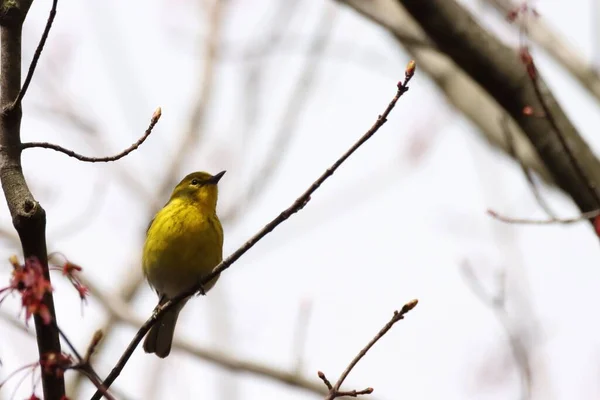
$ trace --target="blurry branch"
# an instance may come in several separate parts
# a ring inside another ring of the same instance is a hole
[[[20,331],[25,334],[29,337],[35,339],[35,333],[29,329],[25,325],[22,320],[4,311],[0,311],[0,319],[9,324]],[[83,360],[89,362],[91,355],[95,352],[95,348],[94,343],[97,347],[96,339],[98,339],[98,330],[93,338],[91,343],[87,350]],[[121,393],[115,389],[111,390],[118,395],[119,400],[125,400],[129,398],[125,394]]]
[[[510,217],[502,215],[492,210],[487,210],[487,213],[492,217],[500,221],[508,223],[517,224],[543,225],[552,224],[570,224],[584,221],[596,218],[596,217],[600,216],[600,210],[596,210],[585,212],[573,217],[563,218],[557,218],[553,217],[548,219],[537,219],[515,218]]]
[[[275,380],[288,385],[310,391],[323,396],[326,392],[320,383],[302,377],[298,371],[290,372],[253,361],[240,359],[209,347],[202,347],[197,344],[174,336],[173,347],[201,360],[207,361],[232,372],[252,374],[263,378]],[[133,308],[116,296],[104,294],[93,282],[82,277],[82,281],[90,290],[93,296],[111,316],[114,320],[136,327],[143,325],[144,321],[136,316],[136,312]],[[15,326],[20,327],[19,325],[17,320]]]
[[[314,58],[306,57],[299,77],[289,95],[276,131],[274,142],[270,145],[269,150],[265,157],[261,160],[261,164],[246,187],[246,193],[242,196],[242,201],[236,201],[234,206],[223,213],[222,220],[226,221],[235,219],[238,213],[244,211],[240,209],[241,205],[246,207],[257,199],[259,195],[265,193],[264,189],[272,179],[293,138],[304,111],[309,103],[318,74],[318,71],[331,39],[337,12],[336,8],[326,6],[317,27],[317,34],[312,37],[307,53],[312,54]]]
[[[393,77],[396,73],[390,55],[380,50],[369,47],[359,46],[355,41],[332,38],[325,59],[349,63],[365,70],[370,73],[384,74],[388,77]],[[245,63],[253,65],[259,61],[266,61],[270,57],[295,56],[299,54],[305,55],[309,58],[315,58],[313,54],[306,52],[307,42],[306,34],[290,33],[278,43],[276,48],[270,49],[266,52],[245,51],[233,43],[224,44],[224,48],[220,53],[219,61],[223,63]],[[417,46],[431,47],[431,43],[420,42],[416,39],[407,38],[409,42]],[[311,33],[310,40],[324,40],[323,37],[314,37]]]
[[[387,118],[402,95],[408,91],[408,84],[413,76],[416,68],[415,61],[411,61],[406,68],[404,82],[398,82],[396,93],[382,114],[378,116],[376,121],[368,131],[319,177],[313,182],[307,190],[303,193],[286,209],[268,223],[258,232],[228,257],[216,266],[211,273],[203,277],[200,282],[189,290],[176,296],[162,305],[157,307],[150,318],[140,328],[109,375],[103,383],[105,387],[109,388],[125,366],[141,340],[161,316],[180,302],[199,291],[203,293],[203,286],[208,282],[227,269],[258,242],[271,232],[278,226],[307,205],[313,193],[359,148],[367,141],[387,122]],[[98,390],[91,399],[99,400],[101,394]]]
[[[84,209],[55,229],[50,231],[48,235],[54,242],[58,241],[90,226],[95,218],[101,214],[97,211],[101,209],[101,205],[106,196],[107,190],[107,185],[105,180],[100,176],[94,184],[91,191],[92,194],[90,199]]]
[[[20,242],[18,236],[12,231],[8,229],[6,229],[0,226],[0,240],[4,240],[8,243],[9,243],[11,247],[15,247],[16,248],[20,247]]]
[[[72,365],[68,368],[79,371],[83,374],[91,381],[107,400],[115,400],[113,396],[103,386],[101,380],[91,365],[90,360],[92,354],[97,344],[101,339],[101,334],[100,330],[95,333],[84,358],[82,357],[75,347],[56,323],[55,326],[62,338],[70,349],[72,353],[77,359],[78,363]]]
[[[216,57],[221,35],[222,16],[223,12],[222,8],[226,6],[222,0],[212,0],[208,6],[208,36],[204,42],[205,52],[200,79],[200,85],[185,136],[179,143],[179,147],[175,153],[165,175],[158,186],[158,190],[150,196],[152,200],[148,208],[149,220],[160,206],[162,201],[180,172],[181,166],[186,158],[200,142],[204,132],[207,108],[212,100]],[[127,275],[122,284],[116,291],[127,302],[131,301],[144,281],[139,265],[135,262],[126,267]],[[114,326],[115,318],[111,316],[101,328],[106,338],[98,347],[98,352],[102,351],[103,344],[108,342],[108,338],[112,333]],[[78,393],[82,381],[79,375],[73,383],[72,392]]]
[[[58,88],[53,86],[48,88],[50,95],[50,100],[33,105],[34,110],[45,117],[51,118],[66,124],[72,128],[76,132],[85,134],[84,138],[89,142],[92,142],[89,147],[96,149],[109,149],[105,139],[105,135],[100,134],[100,128],[98,122],[89,118],[83,116],[84,112],[68,97],[66,92],[62,88]],[[123,188],[132,192],[141,198],[146,198],[151,195],[140,182],[133,169],[125,167],[121,164],[116,164],[118,171],[115,175],[116,178],[123,181]],[[53,84],[54,80],[51,77],[43,83],[49,84]]]
[[[20,105],[22,100],[30,84],[38,62],[44,47],[56,15],[57,5],[58,0],[53,0],[51,9],[48,17],[47,22],[29,67],[26,77],[20,90],[16,98],[10,107],[12,110]]]
[[[24,0],[0,0],[0,161],[0,181],[13,223],[20,239],[24,257],[36,259],[40,264],[44,278],[50,282],[47,258],[45,229],[46,225],[46,213],[30,191],[24,176],[21,161],[21,129],[22,112],[21,101],[27,88],[21,86],[22,44],[22,28],[32,1]],[[39,358],[40,363],[46,356],[61,354],[59,335],[53,324],[49,324],[37,312],[34,317]],[[45,399],[60,399],[65,393],[64,377],[52,374],[42,374],[42,384]],[[41,305],[46,309],[51,320],[56,321],[53,296],[49,290],[44,294]],[[34,62],[36,63],[53,20],[56,6],[55,0],[44,35],[40,41]],[[36,65],[32,65],[29,70],[29,80],[31,80]]]
[[[292,17],[296,14],[296,10],[302,2],[302,0],[289,0],[284,2],[276,2],[272,17],[268,18],[270,22],[267,33],[259,36],[255,43],[250,45],[248,50],[242,52],[243,59],[249,61],[248,65],[244,72],[245,75],[243,89],[244,95],[240,96],[242,100],[243,113],[244,142],[247,142],[255,132],[257,117],[259,115],[260,97],[264,78],[268,65],[266,56],[273,53],[275,49],[280,46],[284,37],[284,32],[289,28]],[[220,53],[219,60],[220,61],[227,57],[227,44],[223,42]]]
[[[27,328],[20,319],[11,314],[8,313],[4,311],[0,311],[0,318],[11,325],[15,328],[33,337],[34,337],[34,333]]]
[[[371,0],[367,2],[360,0],[335,0],[353,8],[362,15],[388,30],[398,42],[402,46],[412,55],[422,71],[429,75],[446,97],[446,100],[474,124],[490,144],[508,154],[508,149],[503,131],[497,122],[505,113],[496,101],[447,56],[435,46],[417,23],[396,0]],[[514,144],[523,163],[530,169],[534,171],[548,184],[554,184],[553,179],[519,126],[511,118],[508,123],[514,138]],[[425,47],[422,42],[429,43]]]
[[[132,300],[143,280],[141,269],[137,263],[133,262],[126,268],[128,275],[121,279],[122,284],[111,296],[119,300],[125,304]],[[99,329],[104,333],[104,339],[96,347],[96,353],[100,353],[108,342],[108,338],[112,333],[116,322],[121,319],[114,313],[110,313],[109,317]],[[68,392],[75,398],[79,398],[80,394],[81,384],[84,382],[83,375],[79,374],[74,377],[73,382],[69,384],[69,388]],[[85,275],[81,274],[81,281],[94,293],[93,285],[90,280],[85,279]],[[95,290],[96,295],[98,295],[98,290]],[[130,315],[134,315],[133,310]]]
[[[208,19],[208,36],[205,38],[202,71],[199,82],[200,85],[196,93],[197,98],[193,103],[192,113],[186,130],[186,134],[183,139],[179,141],[179,146],[174,156],[166,177],[163,181],[159,191],[161,195],[167,193],[171,188],[172,182],[180,172],[182,166],[186,160],[186,155],[199,144],[205,132],[208,106],[212,100],[213,91],[215,83],[214,74],[221,36],[221,31],[223,19],[223,9],[226,3],[221,0],[208,0],[206,5],[208,9],[207,15]]]
[[[366,354],[371,348],[376,343],[394,326],[394,324],[403,319],[405,315],[415,307],[418,303],[418,299],[413,299],[407,303],[398,311],[394,311],[392,318],[390,320],[369,342],[355,357],[349,364],[340,376],[334,385],[331,384],[323,372],[319,371],[318,375],[323,381],[329,390],[328,394],[325,398],[325,400],[332,400],[344,396],[356,397],[360,395],[372,394],[373,388],[370,387],[359,391],[354,390],[350,391],[340,391],[341,386],[351,371]]]
[[[550,105],[551,98],[543,93],[541,78],[539,72],[531,55],[527,47],[523,46],[520,50],[521,59],[526,67],[527,73],[533,87],[533,90],[543,112],[543,116],[549,124],[570,164],[574,170],[574,174],[579,178],[581,183],[585,186],[590,195],[595,201],[595,208],[600,207],[600,196],[596,191],[596,181],[591,179],[585,168],[580,162],[578,157],[575,152],[579,153],[579,149],[573,149],[567,141],[567,137],[569,126],[566,127],[557,120],[561,117]],[[577,133],[572,126],[573,132],[570,136]]]
[[[521,393],[520,400],[526,400],[531,397],[532,381],[532,373],[530,363],[530,356],[527,348],[516,332],[512,328],[506,306],[505,283],[505,277],[503,273],[499,278],[500,282],[500,289],[497,294],[493,295],[488,293],[474,273],[468,262],[464,262],[461,266],[461,271],[466,282],[476,297],[493,311],[494,315],[503,328],[507,336],[510,349],[517,367],[520,371],[521,383]]]
[[[528,36],[547,53],[559,63],[578,80],[582,87],[586,90],[600,102],[600,77],[594,67],[584,60],[582,56],[566,42],[558,33],[554,31],[539,17],[534,18],[528,17],[527,13],[520,13],[516,11],[521,5],[511,0],[483,0],[488,4],[495,8],[500,14],[506,17],[516,12],[516,16],[515,23],[522,29],[526,29]]]
[[[304,364],[304,355],[306,344],[310,317],[312,309],[312,302],[309,300],[303,300],[300,305],[297,319],[295,333],[293,339],[293,351],[295,362],[294,370],[298,376],[301,372]]]
[[[519,165],[538,204],[550,218],[556,218],[553,212],[542,196],[531,172],[527,166],[522,162],[515,147],[512,133],[508,124],[508,117],[503,117],[500,123],[503,127],[509,152],[514,159],[519,161]]]
[[[137,141],[127,148],[114,156],[102,157],[92,157],[84,156],[55,144],[44,142],[30,142],[21,144],[21,148],[22,150],[30,148],[43,148],[57,151],[84,162],[109,162],[116,161],[126,156],[137,149],[149,136],[161,116],[161,108],[159,107],[154,111],[149,125],[143,136],[140,137]]]
[[[454,0],[398,0],[420,24],[441,50],[450,56],[453,60],[498,101],[519,125],[534,146],[558,185],[571,196],[582,212],[598,208],[598,195],[596,191],[595,183],[600,181],[600,163],[558,104],[540,77],[536,79],[538,90],[526,77],[527,72],[519,58],[520,54],[504,44],[489,32],[482,28],[464,8]],[[523,113],[527,107],[539,107],[538,91],[542,94],[544,100],[542,106],[547,109],[545,118],[539,118]],[[571,157],[565,156],[565,152],[577,154],[577,165],[573,165]],[[557,135],[563,135],[569,147],[565,149]],[[578,170],[578,164],[589,181],[584,181]]]

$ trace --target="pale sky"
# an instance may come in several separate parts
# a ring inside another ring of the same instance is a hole
[[[374,347],[347,379],[346,389],[374,388],[376,399],[514,399],[519,395],[519,379],[502,326],[489,308],[472,293],[460,270],[465,260],[491,291],[495,273],[507,271],[511,320],[523,330],[538,321],[532,356],[536,400],[591,399],[600,396],[600,325],[595,317],[600,299],[599,243],[588,225],[558,226],[505,226],[485,214],[487,208],[518,217],[544,217],[536,205],[518,166],[483,142],[470,123],[448,108],[436,87],[417,68],[417,74],[386,125],[313,195],[310,204],[262,241],[228,270],[207,297],[190,301],[180,319],[177,335],[206,347],[289,371],[295,367],[294,337],[302,304],[311,304],[301,373],[316,380],[319,369],[333,382],[358,351],[405,302],[417,297],[421,303]],[[23,160],[26,177],[48,214],[48,251],[59,251],[84,268],[84,275],[110,294],[128,277],[128,268],[137,268],[150,204],[168,199],[138,198],[118,176],[125,167],[148,193],[154,192],[184,133],[198,87],[203,55],[197,43],[207,29],[196,1],[123,1],[83,2],[60,0],[56,21],[24,105],[23,140],[55,142],[87,155],[108,155],[127,147],[142,134],[156,106],[162,106],[163,116],[149,140],[130,156],[114,164],[85,164],[49,150],[26,150]],[[229,254],[294,200],[370,126],[390,101],[410,59],[383,30],[334,2],[305,1],[288,25],[283,43],[264,64],[262,92],[257,101],[258,120],[249,133],[241,107],[246,64],[239,61],[240,51],[261,36],[277,2],[270,0],[234,1],[225,8],[224,38],[237,56],[217,63],[214,97],[209,109],[205,142],[186,159],[177,179],[194,170],[229,171],[221,182],[220,211],[241,203],[242,214],[234,224],[226,225],[225,254]],[[274,398],[315,399],[316,395],[250,375],[230,373],[176,351],[164,361],[138,350],[113,387],[133,399],[152,398],[147,389],[154,380],[153,398],[256,399]],[[306,60],[305,49],[325,7],[336,7],[332,21],[333,35],[310,92],[278,169],[258,200],[245,206],[243,192],[273,139],[291,91]],[[533,54],[549,86],[590,145],[597,150],[600,141],[595,132],[600,123],[596,102],[538,49]],[[543,18],[587,58],[594,58],[591,1],[538,0],[535,5]],[[82,352],[107,315],[92,296],[82,316],[75,292],[57,273],[53,278],[59,323]],[[0,320],[0,377],[38,357],[34,340]],[[65,99],[97,127],[105,147],[92,146],[86,135],[39,108],[60,106]],[[35,1],[24,29],[24,68],[28,64],[44,26],[50,3]],[[106,376],[136,331],[122,325],[94,364],[101,376]],[[518,42],[494,11],[465,1],[512,44]],[[568,198],[547,187],[542,191],[556,212],[566,217],[578,212]],[[146,286],[133,304],[139,318],[147,317],[156,303],[155,295]],[[422,158],[411,160],[410,146],[422,138],[428,147]],[[2,304],[2,311],[16,314],[19,299],[11,298]],[[15,398],[26,398],[32,391],[27,379]],[[1,207],[0,222],[10,228],[8,209]],[[3,242],[2,258],[19,251]],[[0,280],[7,282],[11,267],[6,261]],[[89,398],[94,388],[88,384],[81,398]],[[13,387],[9,384],[0,397],[9,398]]]

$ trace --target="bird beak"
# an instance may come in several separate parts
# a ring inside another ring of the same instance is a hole
[[[219,181],[223,176],[226,172],[227,171],[222,171],[212,176],[209,180],[209,182],[213,184],[217,184]]]

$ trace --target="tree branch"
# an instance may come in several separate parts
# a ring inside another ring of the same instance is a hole
[[[414,61],[407,66],[404,82],[399,82],[396,94],[385,110],[377,119],[373,126],[345,153],[329,168],[289,207],[282,212],[227,258],[214,268],[212,272],[204,277],[194,288],[175,297],[156,309],[152,316],[148,319],[136,334],[119,360],[103,384],[108,389],[123,369],[136,347],[148,331],[156,322],[160,316],[186,298],[194,294],[208,282],[227,269],[258,242],[279,225],[304,207],[310,200],[313,193],[361,146],[369,139],[385,124],[388,116],[395,106],[400,97],[408,90],[408,84],[414,73],[415,69]],[[91,400],[100,400],[101,392],[97,391]]]
[[[318,382],[306,379],[297,370],[288,372],[268,365],[239,358],[208,347],[203,347],[175,336],[173,343],[174,349],[184,352],[196,358],[216,365],[229,371],[249,374],[266,379],[270,379],[282,383],[320,395],[325,395],[326,391]],[[87,280],[82,275],[82,283],[89,288],[93,298],[98,301],[110,315],[112,319],[134,327],[142,326],[145,320],[135,317],[136,313],[131,306],[117,296],[104,294],[93,282]],[[0,318],[6,318],[18,328],[22,328],[22,324],[13,323],[13,319],[0,313]]]
[[[444,95],[449,103],[468,118],[478,129],[489,144],[509,154],[502,130],[496,121],[506,114],[496,101],[435,45],[411,15],[399,4],[398,0],[336,0],[349,6],[365,17],[388,30],[398,43],[408,51],[420,67],[421,71],[429,75]],[[521,157],[523,163],[533,170],[547,183],[552,185],[556,184],[537,154],[534,148],[514,120],[510,118],[508,122],[514,135],[514,143]],[[417,45],[415,41],[429,43],[429,46]]]
[[[514,21],[520,29],[526,29],[527,35],[531,39],[566,69],[578,80],[582,88],[587,91],[600,102],[600,76],[593,66],[573,47],[556,31],[547,24],[542,17],[529,18],[521,13],[518,13],[517,17]],[[521,6],[513,0],[483,0],[488,4],[495,8],[499,13],[506,17]]]
[[[600,163],[565,114],[540,77],[537,82],[545,100],[545,105],[552,115],[556,125],[564,135],[569,147],[569,151],[575,154],[590,182],[584,182],[555,135],[548,134],[556,130],[547,118],[539,118],[523,113],[527,107],[537,108],[539,103],[534,86],[526,76],[527,72],[519,58],[518,52],[504,44],[494,36],[480,26],[466,10],[454,0],[397,0],[416,19],[432,40],[492,96],[511,116],[518,124],[534,146],[558,185],[570,195],[583,212],[598,208],[598,194],[595,182],[600,182]],[[590,184],[594,190],[589,189]]]
[[[21,104],[18,100],[25,93],[21,90],[22,34],[22,26],[32,1],[2,0],[0,4],[0,180],[14,226],[19,236],[24,256],[37,258],[43,270],[44,277],[50,282],[48,266],[45,232],[46,220],[45,211],[33,196],[28,187],[23,174],[21,162],[21,148],[20,129],[22,114]],[[58,332],[53,324],[46,324],[40,316],[34,315],[39,356],[40,361],[47,354],[60,354],[61,350]],[[42,374],[44,399],[60,399],[65,393],[64,377],[52,374]],[[42,300],[53,321],[57,321],[52,294],[48,292]]]
[[[24,82],[22,87],[19,92],[16,98],[10,107],[14,109],[16,107],[20,105],[22,100],[25,95],[30,84],[38,62],[44,47],[47,39],[54,20],[56,15],[57,6],[58,0],[53,0],[53,2],[46,25],[39,43],[37,47],[30,65]]]
[[[157,122],[158,122],[162,114],[160,106],[153,113],[150,123],[143,136],[130,146],[116,155],[104,157],[90,157],[81,155],[71,150],[67,149],[55,144],[44,142],[29,142],[21,144],[21,149],[36,148],[43,148],[57,151],[84,162],[109,162],[116,161],[126,156],[135,150],[148,138]]]
[[[329,389],[329,393],[325,398],[325,400],[332,400],[339,397],[346,396],[356,397],[359,395],[370,394],[374,391],[370,387],[360,391],[353,390],[351,391],[340,391],[341,386],[351,371],[367,353],[393,326],[397,322],[403,319],[405,314],[412,310],[418,303],[418,300],[414,299],[404,305],[400,311],[395,311],[391,319],[367,344],[354,358],[347,366],[334,385],[330,383],[323,372],[319,371],[318,375]]]

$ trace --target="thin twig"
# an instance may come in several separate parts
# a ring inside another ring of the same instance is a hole
[[[44,47],[54,20],[56,15],[57,6],[58,0],[53,0],[53,4],[48,17],[46,25],[39,43],[34,54],[32,61],[30,65],[24,82],[16,98],[10,107],[12,109],[14,109],[20,105],[27,91],[32,79],[38,62]]]
[[[530,169],[522,160],[518,154],[514,142],[514,138],[509,126],[509,116],[505,115],[500,122],[504,133],[507,146],[509,153],[514,159],[518,161],[520,167],[538,204],[546,213],[551,218],[556,219],[556,216],[551,209],[541,194],[538,186],[533,177],[533,175]]]
[[[506,308],[506,296],[504,288],[505,284],[504,273],[501,278],[501,288],[496,295],[489,293],[485,289],[482,284],[473,271],[469,263],[465,261],[461,267],[463,277],[476,297],[483,303],[489,306],[498,321],[502,326],[507,336],[509,346],[515,362],[521,373],[521,400],[526,400],[531,397],[532,375],[530,365],[530,356],[527,348],[511,326],[508,312]]]
[[[84,162],[109,162],[116,161],[126,156],[135,150],[148,138],[156,124],[159,120],[161,116],[161,108],[159,107],[153,113],[150,123],[143,136],[130,146],[121,152],[113,156],[103,157],[90,157],[81,155],[71,150],[67,149],[55,144],[44,142],[32,142],[24,143],[20,146],[22,150],[30,148],[44,148],[57,151]]]
[[[288,98],[277,127],[274,140],[265,156],[261,161],[261,165],[257,168],[245,189],[245,193],[242,194],[243,201],[237,201],[236,205],[225,211],[222,218],[223,222],[236,218],[243,208],[248,208],[251,204],[259,199],[261,194],[265,193],[265,189],[276,175],[277,167],[285,157],[286,152],[294,137],[303,113],[306,109],[312,96],[320,68],[332,38],[336,19],[339,9],[332,6],[326,8],[318,23],[317,34],[312,37],[308,47],[307,54],[313,54],[316,59],[306,57],[300,75],[294,84],[294,88]],[[244,129],[248,132],[253,133],[246,125]],[[253,82],[257,84],[261,82]]]
[[[574,217],[564,218],[537,219],[515,218],[502,215],[492,210],[487,210],[487,213],[492,217],[498,220],[506,223],[519,224],[537,225],[560,224],[570,224],[584,221],[595,218],[600,216],[600,210],[594,210],[586,212]]]
[[[217,266],[196,285],[191,289],[173,298],[157,309],[138,331],[109,375],[103,383],[107,389],[119,375],[137,346],[148,331],[156,322],[160,316],[186,298],[194,294],[208,282],[228,268],[259,241],[278,226],[304,207],[310,200],[313,193],[362,145],[370,138],[385,124],[388,116],[395,106],[400,97],[408,90],[408,84],[415,72],[415,64],[411,61],[407,68],[404,82],[398,82],[396,94],[383,113],[379,116],[373,126],[345,153],[329,168],[289,207],[282,212],[227,258]],[[101,394],[98,390],[91,400],[99,400]]]
[[[107,400],[116,400],[108,391],[107,388],[104,387],[100,378],[91,365],[89,361],[89,356],[93,350],[91,347],[95,347],[94,343],[98,343],[93,339],[86,353],[85,359],[81,355],[59,326],[55,322],[55,326],[59,333],[59,334],[73,353],[77,359],[78,363],[70,367],[70,369],[78,371],[84,374],[94,385]],[[96,333],[93,338],[96,339],[97,335]]]
[[[537,68],[528,49],[525,47],[522,51],[527,51],[526,64],[528,71],[528,76],[532,84],[536,96],[544,112],[545,117],[553,129],[560,143],[570,162],[582,181],[582,182],[595,200],[598,207],[600,207],[600,196],[596,191],[596,183],[592,181],[589,177],[571,148],[567,142],[564,134],[558,124],[550,108],[547,103],[541,90]]]
[[[340,391],[340,388],[344,381],[352,370],[374,345],[392,328],[394,324],[403,319],[405,314],[412,310],[418,303],[418,299],[413,299],[404,305],[399,311],[395,311],[391,319],[384,326],[352,360],[340,376],[334,385],[331,384],[323,372],[319,371],[318,375],[323,381],[329,390],[328,394],[325,398],[325,400],[332,400],[339,397],[346,396],[356,397],[359,395],[370,394],[374,391],[370,387],[360,391],[353,390],[351,391]]]

